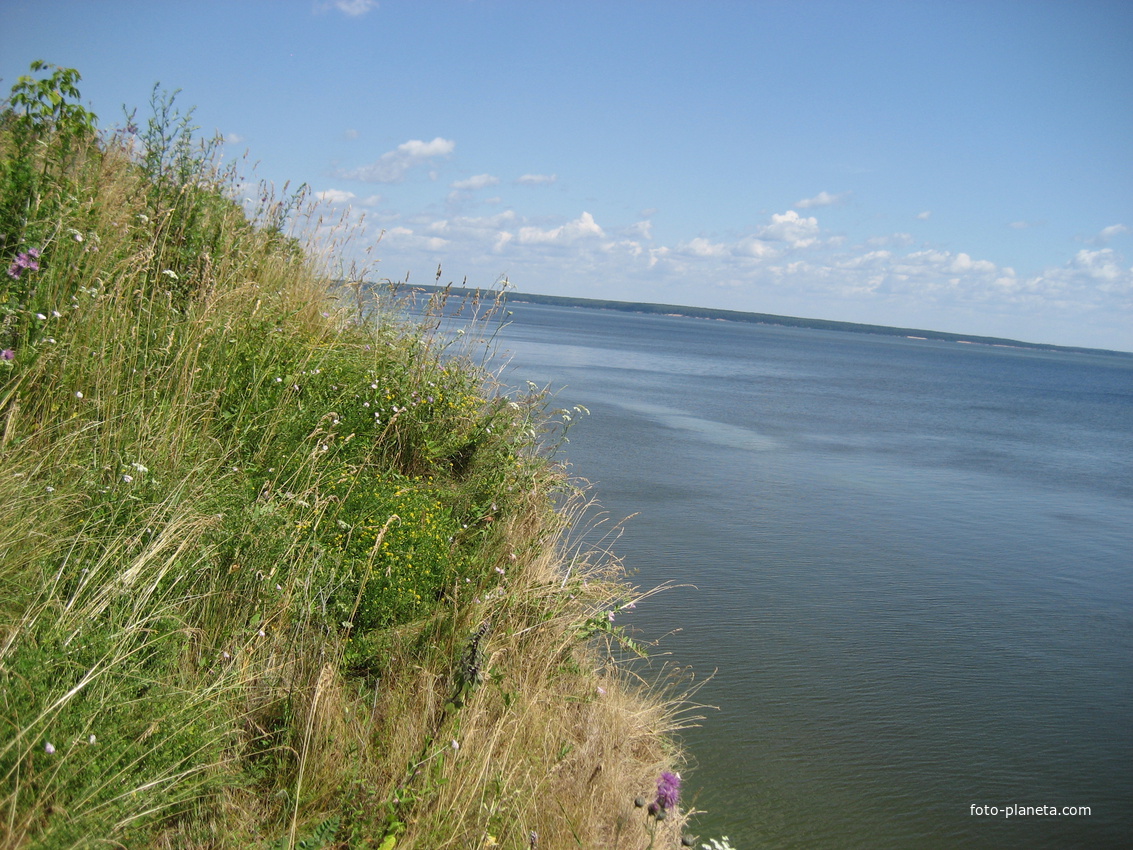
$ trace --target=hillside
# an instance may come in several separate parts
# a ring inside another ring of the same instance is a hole
[[[504,394],[469,351],[389,312],[327,295],[338,258],[313,256],[307,236],[328,228],[301,193],[279,197],[262,184],[248,205],[248,175],[218,168],[215,144],[195,140],[190,117],[156,87],[149,119],[102,133],[79,99],[77,72],[39,63],[14,87],[0,124],[0,438],[0,848],[446,848],[675,847],[685,821],[670,773],[681,761],[674,734],[687,707],[677,692],[634,680],[614,658],[641,647],[616,624],[619,609],[649,595],[627,585],[616,559],[588,541],[585,497],[549,458],[566,425],[541,395]],[[494,300],[471,306],[490,327]]]

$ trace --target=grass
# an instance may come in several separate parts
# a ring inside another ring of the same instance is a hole
[[[78,73],[37,63],[41,77],[20,78],[0,121],[0,305],[0,847],[308,848],[677,847],[686,814],[675,810],[661,823],[633,804],[682,759],[673,735],[689,717],[678,687],[647,685],[616,660],[631,643],[608,614],[640,597],[602,545],[584,545],[588,504],[553,459],[556,423],[543,394],[505,392],[481,360],[482,333],[449,338],[407,318],[390,300],[332,288],[332,270],[346,233],[305,207],[302,192],[279,199],[262,185],[253,204],[237,203],[249,184],[238,168],[218,169],[213,146],[194,142],[190,118],[156,89],[147,126],[97,135],[93,116],[76,106]],[[332,230],[323,259],[303,249]],[[491,295],[478,309],[491,322]]]

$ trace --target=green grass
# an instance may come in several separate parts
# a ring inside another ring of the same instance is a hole
[[[673,737],[688,705],[667,687],[646,687],[613,660],[624,637],[606,614],[642,595],[626,584],[616,559],[578,543],[586,523],[584,498],[549,458],[555,425],[542,393],[504,393],[482,366],[477,332],[446,340],[387,304],[331,295],[331,266],[300,249],[326,226],[297,194],[278,201],[264,188],[253,210],[235,203],[238,171],[217,171],[212,146],[193,141],[191,119],[156,89],[147,126],[97,135],[92,115],[76,107],[78,74],[42,64],[18,84],[0,119],[0,264],[0,391],[0,847],[250,848],[645,847],[654,839],[634,801],[681,758]],[[683,817],[670,817],[654,846],[676,846]]]

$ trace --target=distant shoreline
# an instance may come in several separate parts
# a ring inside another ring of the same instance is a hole
[[[1028,342],[1011,339],[920,329],[896,327],[711,308],[640,302],[631,302],[526,293],[510,290],[504,293],[505,303],[529,303],[650,314],[674,317],[701,318],[788,327],[794,327],[900,337],[921,341],[930,340],[1056,352],[1133,357],[1133,352],[1128,352],[1104,349]],[[494,297],[497,290],[413,284],[407,288],[431,293],[446,290],[459,297],[490,294]]]

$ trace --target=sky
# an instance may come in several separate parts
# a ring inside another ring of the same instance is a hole
[[[758,2],[431,0],[0,0],[0,94],[37,59],[80,70],[82,95],[105,129],[122,124],[125,104],[145,119],[155,83],[173,92],[204,135],[221,134],[226,158],[256,163],[253,179],[307,186],[328,221],[340,216],[357,228],[334,261],[381,279],[440,282],[492,287],[505,277],[515,291],[713,307],[1133,351],[1133,4],[1125,0],[901,0],[803,0]]]

